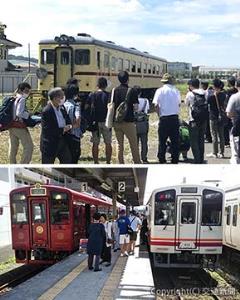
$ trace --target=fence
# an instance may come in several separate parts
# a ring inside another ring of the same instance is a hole
[[[23,82],[23,81],[27,82],[31,85],[32,89],[37,89],[37,79],[38,81],[36,74],[29,73],[15,73],[11,74],[7,73],[1,73],[0,76],[0,95],[4,96],[6,94],[13,93],[16,89],[19,83]]]

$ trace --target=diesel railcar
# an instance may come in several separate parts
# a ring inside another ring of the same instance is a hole
[[[124,70],[128,71],[130,76],[130,86],[137,85],[141,86],[144,97],[152,98],[155,90],[160,86],[160,80],[162,76],[167,70],[167,60],[151,55],[147,52],[142,52],[134,48],[128,48],[117,45],[111,41],[102,41],[94,38],[88,34],[80,33],[75,37],[62,35],[53,39],[43,40],[39,41],[39,68],[36,73],[39,79],[39,90],[44,94],[51,88],[55,86],[65,86],[68,79],[74,77],[80,81],[80,89],[83,97],[87,96],[88,94],[96,89],[98,77],[103,76],[108,79],[108,91],[119,84],[117,78],[118,72]]]
[[[78,249],[80,238],[86,238],[88,225],[90,224],[92,216],[95,211],[108,213],[112,205],[106,201],[62,187],[49,185],[38,185],[24,187],[15,189],[10,192],[11,223],[12,233],[12,246],[15,251],[16,262],[28,264],[49,264],[53,263]]]
[[[213,267],[217,265],[218,257],[222,252],[223,214],[224,192],[220,189],[207,186],[197,185],[178,185],[154,190],[147,206],[149,233],[149,241],[150,251],[153,255],[155,266],[164,268],[173,267],[192,267],[197,268],[206,266]]]

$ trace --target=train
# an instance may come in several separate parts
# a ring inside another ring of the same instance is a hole
[[[125,70],[129,72],[131,86],[137,85],[141,87],[143,96],[152,99],[155,91],[161,85],[160,80],[163,74],[167,72],[167,60],[162,58],[151,55],[147,52],[142,52],[134,48],[128,48],[118,45],[111,41],[104,41],[96,39],[90,35],[85,33],[78,33],[76,37],[70,36],[63,34],[53,39],[47,39],[39,41],[39,68],[37,69],[38,83],[38,89],[45,97],[48,90],[56,86],[64,87],[68,79],[73,77],[79,80],[80,84],[81,97],[86,98],[88,94],[96,89],[97,81],[100,76],[105,76],[108,80],[108,91],[119,84],[117,78],[119,71]]]
[[[229,188],[225,191],[225,195],[224,227],[223,237],[224,249],[224,254],[226,254],[228,259],[230,260],[234,259],[240,261],[240,186],[234,186],[236,187]]]
[[[154,267],[169,268],[173,267],[180,268],[199,268],[203,267],[214,268],[218,265],[218,261],[219,257],[222,253],[223,235],[223,219],[224,191],[218,188],[201,185],[184,185],[171,186],[154,190],[147,204],[148,225],[149,229],[148,241],[150,250],[153,256]]]
[[[11,227],[12,233],[12,247],[15,252],[16,263],[33,264],[52,264],[70,254],[78,249],[80,238],[87,238],[87,229],[95,212],[110,214],[112,208],[112,204],[101,199],[63,187],[51,185],[42,185],[38,183],[37,184],[23,187],[12,190],[10,194]]]

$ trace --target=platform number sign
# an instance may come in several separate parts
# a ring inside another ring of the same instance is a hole
[[[81,182],[80,185],[82,193],[83,192],[87,192],[88,188],[88,183],[86,182]]]
[[[118,192],[125,192],[126,185],[124,181],[120,181],[122,182],[118,182]]]

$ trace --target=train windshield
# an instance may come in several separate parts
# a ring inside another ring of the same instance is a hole
[[[175,225],[175,211],[176,191],[174,190],[166,190],[168,191],[164,191],[156,193],[155,198],[155,214],[154,221],[155,225]]]
[[[46,216],[45,203],[34,203],[32,206],[32,212],[33,222],[36,223],[45,223],[46,221]]]
[[[69,201],[68,196],[66,193],[58,192],[52,192],[51,195],[51,224],[69,224],[70,217],[69,214]]]
[[[28,224],[28,216],[27,199],[26,194],[22,193],[17,193],[12,195],[11,203],[12,213],[12,223],[15,224],[20,224],[18,223],[24,224]]]
[[[202,214],[202,225],[205,226],[221,226],[222,220],[222,207],[223,195],[221,192],[205,189],[203,192]]]

